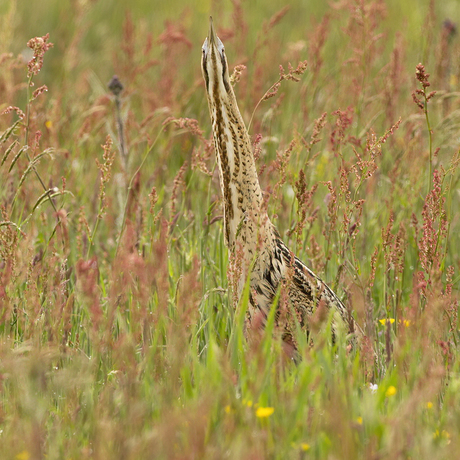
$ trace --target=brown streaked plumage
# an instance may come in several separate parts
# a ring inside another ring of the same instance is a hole
[[[320,303],[330,308],[335,308],[352,331],[361,332],[351,317],[346,308],[331,289],[292,253],[282,240],[264,208],[262,193],[259,182],[249,135],[239,110],[233,89],[230,83],[228,65],[223,44],[216,34],[210,17],[209,32],[202,49],[202,68],[212,125],[224,204],[224,228],[226,244],[231,252],[242,250],[243,257],[242,268],[238,281],[238,298],[240,298],[246,279],[250,277],[250,298],[249,319],[262,316],[266,318],[281,283],[285,285],[291,308],[283,314],[279,311],[277,316],[279,325],[284,328],[284,341],[295,344],[293,336],[296,321],[290,311],[295,311],[295,316],[303,329],[308,330],[308,316],[312,314]]]

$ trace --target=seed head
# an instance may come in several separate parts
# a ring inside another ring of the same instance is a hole
[[[437,92],[433,91],[427,94],[426,90],[430,85],[429,78],[430,74],[426,73],[425,68],[420,62],[416,67],[416,78],[420,83],[423,89],[417,89],[412,92],[412,96],[413,100],[417,105],[420,109],[424,110],[425,106],[428,102]]]
[[[118,96],[124,88],[117,75],[114,75],[108,84],[108,89],[116,96]]]
[[[32,75],[37,75],[41,69],[43,65],[43,57],[46,51],[47,51],[55,45],[47,42],[49,38],[49,33],[44,36],[40,37],[36,37],[29,40],[27,44],[28,47],[33,50],[34,54],[33,58],[27,63],[28,69],[28,78]]]
[[[425,72],[425,67],[420,62],[416,67],[416,77],[418,81],[422,84],[423,88],[426,88],[430,86],[428,79],[430,75],[431,74],[429,74]]]

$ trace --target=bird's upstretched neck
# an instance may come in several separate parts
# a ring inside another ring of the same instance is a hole
[[[224,45],[216,35],[211,17],[208,35],[203,45],[202,52],[202,68],[206,86],[209,107],[219,167],[221,185],[224,201],[224,221],[225,237],[228,247],[234,246],[237,229],[247,213],[251,211],[257,212],[262,207],[262,193],[258,179],[249,136],[239,110],[233,89],[230,83],[227,59],[225,53]]]
[[[319,304],[336,309],[352,331],[359,332],[360,330],[343,304],[331,289],[291,252],[283,241],[267,215],[257,174],[250,138],[239,110],[229,76],[228,64],[223,43],[216,34],[212,19],[210,18],[209,31],[202,48],[202,71],[205,84],[219,171],[224,207],[224,228],[226,245],[232,253],[238,250],[243,254],[237,282],[237,297],[240,298],[246,279],[250,276],[250,296],[249,321],[261,315],[265,319],[282,284],[287,290],[289,305],[284,314],[278,312],[277,316],[279,324],[284,330],[284,340],[295,344],[293,336],[297,321],[303,329],[308,330],[308,318]]]

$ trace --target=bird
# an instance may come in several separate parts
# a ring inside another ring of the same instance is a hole
[[[201,63],[211,121],[224,209],[223,227],[226,246],[233,256],[240,259],[241,267],[237,283],[237,299],[241,298],[247,280],[249,280],[249,298],[247,314],[248,329],[254,324],[265,324],[276,297],[282,288],[286,294],[288,307],[282,311],[279,300],[275,317],[284,343],[297,350],[296,327],[309,333],[309,319],[320,305],[336,310],[353,335],[357,335],[361,330],[343,303],[328,285],[324,282],[293,253],[284,242],[268,215],[259,181],[250,137],[240,112],[232,85],[230,81],[228,63],[223,44],[216,33],[211,16],[208,34],[202,47]]]

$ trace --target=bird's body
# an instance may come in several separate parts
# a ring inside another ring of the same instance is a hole
[[[239,299],[246,281],[250,276],[250,293],[249,322],[258,315],[266,318],[281,284],[285,287],[290,306],[283,316],[278,312],[286,341],[292,341],[296,320],[303,329],[308,329],[308,318],[320,303],[337,310],[346,323],[350,323],[350,316],[346,308],[330,288],[321,280],[292,253],[285,244],[267,215],[259,182],[249,135],[239,110],[233,89],[230,83],[228,67],[223,44],[215,33],[211,18],[209,33],[203,45],[202,68],[212,125],[224,204],[224,228],[226,244],[231,252],[240,254],[241,269],[238,275],[237,290]]]

